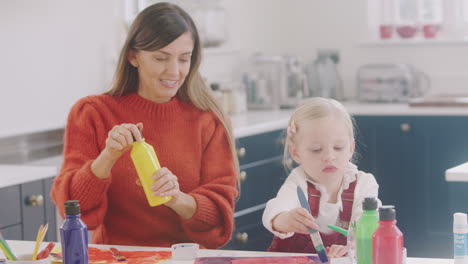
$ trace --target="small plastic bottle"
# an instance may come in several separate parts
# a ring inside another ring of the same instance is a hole
[[[362,264],[372,264],[372,237],[374,232],[377,228],[379,224],[379,218],[377,210],[377,199],[373,197],[366,197],[363,201],[363,214],[359,219],[356,224],[356,237],[357,259],[357,263]]]
[[[88,232],[86,224],[80,219],[80,208],[79,201],[75,200],[69,200],[64,203],[65,209],[65,214],[66,218],[60,229],[62,251],[64,264],[88,264]]]
[[[153,207],[167,202],[172,199],[172,196],[155,196],[151,188],[155,181],[152,177],[153,177],[154,173],[161,168],[157,157],[153,147],[145,141],[144,137],[140,143],[134,139],[133,145],[130,156],[136,169],[138,175],[145,194],[148,201],[149,205]]]
[[[465,259],[468,252],[466,252],[468,239],[468,231],[467,214],[463,213],[454,213],[453,234],[454,232],[454,264],[463,264],[468,263],[468,261]]]
[[[388,206],[382,206],[379,210],[379,226],[375,231],[372,238],[372,264],[403,264],[403,235],[396,225],[396,214],[393,204]]]

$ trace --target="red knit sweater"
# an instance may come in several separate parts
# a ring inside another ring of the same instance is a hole
[[[235,198],[238,194],[236,187],[236,176],[233,164],[233,160],[224,127],[212,112],[200,110],[191,104],[183,102],[176,98],[164,104],[157,104],[133,93],[120,97],[106,95],[90,96],[78,101],[70,111],[65,132],[64,161],[60,174],[54,181],[51,195],[63,217],[64,212],[63,203],[71,199],[80,201],[83,220],[93,232],[92,243],[165,247],[175,243],[188,242],[195,242],[206,248],[218,248],[227,243],[233,230],[233,215]],[[109,178],[100,181],[92,172],[89,166],[104,148],[108,133],[113,126],[123,123],[136,123],[141,121],[144,125],[143,133],[147,142],[154,147],[161,165],[171,170],[178,178],[181,191],[193,196],[197,205],[197,210],[191,219],[185,220],[165,205],[150,207],[145,197],[142,187],[136,184],[137,174],[130,157],[130,151],[123,154],[113,167]]]

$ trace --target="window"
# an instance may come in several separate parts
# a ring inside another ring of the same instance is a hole
[[[369,39],[373,41],[384,42],[402,43],[415,42],[432,42],[467,41],[466,36],[468,36],[468,0],[368,0],[368,13]]]

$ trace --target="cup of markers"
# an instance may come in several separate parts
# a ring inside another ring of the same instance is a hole
[[[8,260],[17,260],[17,258],[13,253],[11,250],[11,249],[6,241],[3,237],[1,233],[0,234],[0,249],[3,253],[7,259]]]

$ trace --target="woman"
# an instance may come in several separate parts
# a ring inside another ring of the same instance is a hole
[[[64,214],[63,202],[72,199],[80,201],[82,218],[93,232],[92,243],[149,246],[169,246],[174,243],[195,242],[206,248],[219,248],[228,242],[233,229],[233,215],[235,199],[238,194],[236,186],[238,165],[234,150],[234,142],[229,122],[202,80],[198,71],[201,58],[201,50],[198,32],[190,16],[178,6],[167,3],[158,3],[147,8],[138,15],[133,23],[121,52],[113,86],[106,94],[86,97],[78,101],[72,108],[69,115],[65,134],[64,161],[60,174],[55,180],[51,195],[62,215]],[[162,168],[154,174],[155,183],[152,187],[155,195],[174,197],[168,203],[155,207],[149,206],[129,154],[134,138],[140,142],[143,128],[146,142],[154,146]]]

